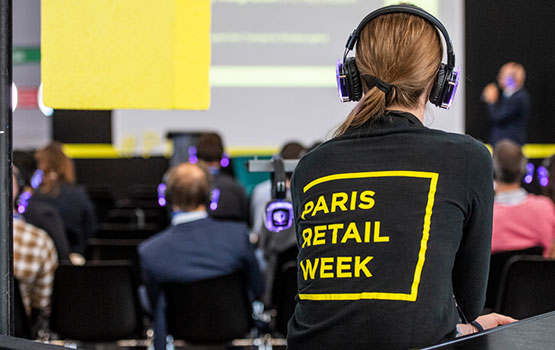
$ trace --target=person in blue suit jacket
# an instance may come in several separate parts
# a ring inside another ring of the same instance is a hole
[[[501,139],[507,138],[522,146],[526,143],[527,122],[530,112],[530,97],[524,86],[526,75],[524,67],[521,64],[513,62],[508,62],[501,67],[498,75],[497,84],[493,83],[488,84],[483,90],[482,99],[486,102],[491,125],[489,142],[493,146]]]
[[[182,163],[171,169],[167,179],[167,193],[172,206],[172,221],[170,227],[140,244],[138,250],[142,269],[143,281],[154,313],[155,349],[162,350],[166,347],[165,301],[160,289],[161,283],[172,282],[190,282],[225,275],[241,270],[245,272],[248,290],[252,299],[260,297],[263,292],[263,279],[254,255],[254,250],[248,239],[247,224],[239,222],[221,221],[207,216],[206,207],[210,189],[208,173],[200,164]]]

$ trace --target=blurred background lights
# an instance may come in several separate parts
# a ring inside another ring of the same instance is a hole
[[[188,149],[189,158],[189,162],[193,164],[197,163],[198,162],[197,151],[196,146],[190,146]]]
[[[224,153],[222,158],[220,162],[221,167],[225,167],[224,168],[228,167],[230,163],[230,159],[228,155]]]
[[[537,174],[539,182],[542,187],[547,187],[549,183],[548,173],[547,169],[543,166],[539,166],[537,170]]]
[[[533,180],[533,176],[535,167],[532,163],[528,163],[526,167],[527,174],[526,175],[524,179],[524,181],[526,184],[530,184]]]
[[[167,202],[166,198],[165,197],[165,193],[167,189],[167,187],[164,183],[160,183],[162,184],[159,184],[157,189],[158,195],[158,204],[162,207],[166,206]]]

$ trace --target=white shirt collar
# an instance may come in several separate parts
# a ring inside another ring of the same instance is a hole
[[[525,201],[528,195],[528,192],[522,188],[511,191],[503,192],[495,195],[494,201],[498,204],[511,206],[520,204]]]
[[[195,211],[193,212],[177,212],[173,214],[171,222],[172,225],[176,225],[186,223],[203,219],[207,217],[208,215],[206,211]]]
[[[503,94],[506,98],[510,98],[513,95],[518,91],[521,89],[514,87],[516,88],[506,88],[503,90]]]

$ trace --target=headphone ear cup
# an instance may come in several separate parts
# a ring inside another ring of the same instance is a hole
[[[273,232],[279,232],[288,229],[292,226],[293,222],[293,206],[291,202],[283,200],[273,200],[267,204],[265,214],[264,223],[267,230]]]
[[[358,69],[356,65],[356,61],[355,57],[350,57],[345,60],[344,67],[346,71],[347,82],[349,90],[349,96],[351,101],[359,101],[362,97],[363,92],[362,89],[362,85]]]
[[[442,102],[442,97],[444,92],[444,88],[446,84],[446,80],[448,75],[448,69],[446,65],[442,63],[439,69],[433,86],[430,94],[429,101],[436,106],[440,106]]]

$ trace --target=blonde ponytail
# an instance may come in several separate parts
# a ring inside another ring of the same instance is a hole
[[[350,113],[346,119],[337,129],[334,136],[339,136],[345,133],[349,129],[358,127],[366,123],[373,116],[378,116],[384,114],[387,100],[386,97],[386,92],[382,91],[377,88],[374,88],[364,94],[361,100]]]

